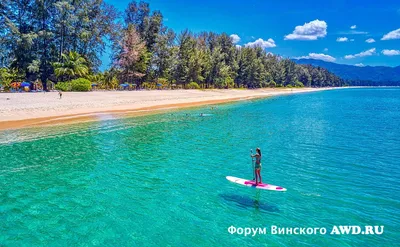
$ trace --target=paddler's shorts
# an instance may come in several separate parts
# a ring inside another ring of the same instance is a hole
[[[255,165],[255,169],[261,169],[261,163],[259,164],[256,163]]]

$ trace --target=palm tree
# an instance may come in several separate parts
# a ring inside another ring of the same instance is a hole
[[[102,84],[102,86],[106,88],[107,89],[114,89],[118,87],[119,82],[117,77],[118,73],[120,73],[121,72],[114,68],[111,69],[104,72],[104,80]]]
[[[86,78],[91,81],[91,82],[99,85],[100,84],[104,81],[104,74],[101,72],[93,74],[91,74],[87,75]]]
[[[89,72],[89,70],[86,59],[79,54],[79,53],[72,51],[71,51],[67,54],[62,53],[62,62],[59,62],[53,63],[54,70],[57,77],[65,78],[65,77],[69,80],[74,79],[78,77],[82,77],[86,76]]]

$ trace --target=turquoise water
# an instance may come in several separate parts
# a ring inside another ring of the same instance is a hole
[[[400,154],[400,89],[347,89],[278,97],[268,99],[220,105],[214,111],[207,107],[136,118],[115,119],[71,125],[0,132],[0,246],[396,246],[400,238],[400,173],[398,169]],[[230,183],[224,177],[228,175],[251,179],[249,150],[259,146],[263,152],[263,181],[288,188],[287,192],[262,191]],[[324,235],[258,235],[253,237],[227,233],[228,227],[265,227],[269,229],[272,224],[281,227],[327,227],[328,233]],[[333,225],[384,225],[383,235],[329,235]],[[199,117],[199,113],[206,113],[205,117]]]

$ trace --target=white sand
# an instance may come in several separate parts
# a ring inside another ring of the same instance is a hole
[[[319,89],[306,88],[300,89],[278,89],[238,90],[165,90],[143,91],[105,91],[83,92],[64,92],[61,100],[57,92],[39,93],[0,93],[0,123],[6,124],[5,122],[31,119],[42,118],[60,117],[69,115],[82,116],[103,112],[139,110],[144,108],[148,111],[153,110],[157,110],[174,107],[181,107],[197,105],[218,103],[236,100],[286,94],[325,90],[327,88]]]

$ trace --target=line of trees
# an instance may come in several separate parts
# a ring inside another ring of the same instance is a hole
[[[132,1],[123,13],[119,13],[116,8],[100,0],[3,0],[0,5],[0,83],[7,84],[14,80],[40,80],[45,88],[48,81],[63,82],[83,77],[94,83],[98,83],[105,88],[115,88],[120,83],[131,83],[140,86],[158,83],[172,85],[185,88],[225,88],[240,87],[251,88],[283,86],[296,87],[306,86],[310,87],[340,86],[344,84],[343,80],[323,68],[297,64],[291,60],[266,52],[262,47],[237,47],[226,33],[218,34],[211,32],[192,33],[187,29],[178,34],[163,24],[163,14],[159,11],[151,11],[148,3]],[[101,63],[100,58],[108,44],[112,49],[112,63],[106,72],[97,71]]]

